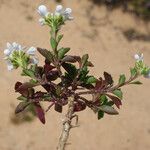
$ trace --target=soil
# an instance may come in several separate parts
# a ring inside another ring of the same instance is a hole
[[[0,46],[1,48],[0,55],[2,59],[0,66],[0,73],[1,71],[0,81],[1,85],[0,92],[1,101],[0,99],[0,150],[55,150],[61,129],[61,120],[62,114],[59,114],[51,110],[46,114],[46,124],[42,125],[37,118],[29,122],[23,120],[19,121],[14,117],[14,106],[16,106],[18,102],[15,97],[19,96],[15,93],[13,88],[16,81],[20,80],[25,81],[24,77],[19,77],[20,70],[8,72],[3,57],[4,57],[3,52],[6,46],[5,44],[7,41],[11,42],[15,41],[26,46],[37,46],[45,48],[49,48],[49,31],[48,27],[40,27],[38,20],[39,16],[36,11],[37,7],[41,4],[44,4],[52,10],[54,9],[56,4],[54,1],[46,0],[25,0],[0,0]],[[62,4],[67,7],[71,7],[73,11],[74,20],[66,23],[62,30],[65,35],[62,44],[64,46],[71,47],[71,53],[78,55],[78,54],[82,55],[86,53],[90,53],[90,58],[95,65],[95,67],[91,69],[91,73],[98,77],[102,75],[104,70],[111,73],[117,83],[118,76],[122,73],[125,73],[129,77],[129,68],[134,65],[133,54],[140,52],[144,53],[145,61],[150,66],[150,25],[148,22],[144,22],[132,14],[126,13],[120,9],[108,10],[106,7],[93,5],[89,0],[64,0]],[[72,129],[67,150],[140,150],[150,150],[150,95],[149,91],[150,87],[150,80],[141,78],[143,85],[137,86],[128,86],[123,88],[124,94],[123,105],[119,111],[119,116],[112,116],[106,115],[102,120],[98,121],[96,115],[89,109],[83,112],[78,113],[80,127]]]

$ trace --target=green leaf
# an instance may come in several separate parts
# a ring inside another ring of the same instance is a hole
[[[118,90],[114,90],[113,93],[115,95],[119,98],[122,99],[123,98],[123,94],[121,90],[117,89]]]
[[[119,113],[112,107],[107,105],[103,105],[99,107],[100,110],[108,114],[113,115],[117,115]]]
[[[57,46],[57,43],[55,39],[51,37],[50,42],[53,50],[55,50]]]
[[[79,80],[85,83],[86,83],[87,74],[89,73],[87,66],[84,66],[80,71]]]
[[[30,103],[31,102],[20,102],[16,108],[15,110],[15,114],[22,112]]]
[[[77,70],[75,66],[71,64],[67,63],[64,63],[62,64],[63,68],[67,71],[67,76],[69,76],[69,78],[74,79],[76,76],[78,71]]]
[[[23,101],[27,101],[27,98],[21,95],[22,96],[20,96],[16,99]]]
[[[97,79],[93,76],[89,76],[87,80],[86,79],[86,84],[89,84],[96,83]]]
[[[121,85],[125,83],[126,79],[125,75],[123,74],[124,75],[120,75],[119,82],[120,86]]]
[[[108,100],[108,98],[104,95],[103,94],[100,98],[101,105],[102,104],[106,104]]]
[[[136,68],[130,68],[131,77],[134,77],[137,73],[137,72]]]
[[[111,106],[115,105],[114,104],[114,102],[112,101],[108,101],[106,104],[106,105]]]
[[[63,37],[63,34],[62,34],[58,36],[58,41],[57,39],[58,43],[59,43]]]
[[[48,60],[51,62],[53,61],[53,56],[51,52],[45,49],[39,48],[37,48],[38,52]]]
[[[30,69],[24,69],[22,75],[28,76],[32,78],[36,77],[35,76],[34,72]]]
[[[30,67],[30,71],[31,69],[34,73],[36,71],[37,65],[31,65]]]
[[[58,58],[60,59],[64,58],[65,54],[71,49],[69,48],[60,48],[62,49],[58,50]]]
[[[84,67],[88,60],[89,56],[90,55],[86,54],[84,55],[83,56],[81,61],[82,63],[82,67]]]
[[[142,83],[139,81],[135,81],[130,83],[131,84],[141,85]]]
[[[104,116],[104,112],[100,110],[99,112],[98,110],[98,120],[102,119]]]
[[[33,79],[31,79],[30,82],[32,84],[37,84],[39,82],[37,80]]]

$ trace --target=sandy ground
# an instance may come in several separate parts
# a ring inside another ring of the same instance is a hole
[[[49,47],[49,31],[47,27],[40,27],[37,21],[39,17],[36,11],[37,6],[40,4],[45,4],[53,10],[55,6],[55,2],[48,0],[0,0],[0,55],[2,60],[0,66],[0,70],[1,74],[0,79],[1,86],[0,91],[0,120],[0,150],[54,150],[61,130],[61,123],[60,119],[62,115],[56,113],[52,110],[46,115],[47,121],[46,125],[42,125],[37,118],[30,123],[26,122],[18,125],[13,124],[11,120],[14,110],[11,105],[17,105],[16,94],[14,94],[13,86],[18,79],[25,80],[19,76],[19,71],[14,71],[10,73],[7,71],[5,62],[3,60],[3,50],[7,41],[11,42],[15,41],[27,46],[32,46]],[[65,35],[62,45],[73,48],[71,53],[80,54],[89,53],[91,59],[95,65],[95,68],[90,71],[98,76],[102,75],[104,70],[113,74],[115,80],[117,80],[120,73],[129,74],[129,66],[134,65],[133,54],[139,52],[139,51],[144,53],[147,64],[150,65],[150,43],[149,39],[150,33],[150,25],[138,19],[133,15],[125,13],[118,9],[111,11],[106,11],[105,7],[92,6],[90,2],[86,0],[64,0],[64,5],[71,7],[74,11],[75,20],[66,24],[62,31]],[[80,127],[72,130],[69,141],[72,145],[68,145],[67,150],[136,150],[150,150],[150,144],[150,81],[142,78],[141,79],[145,85],[139,86],[124,87],[124,96],[123,105],[118,116],[109,116],[105,115],[105,118],[99,121],[97,120],[97,116],[89,109],[83,112],[79,113],[79,119]],[[136,39],[134,35],[129,41],[122,32],[130,29],[133,29],[142,34],[141,38]]]

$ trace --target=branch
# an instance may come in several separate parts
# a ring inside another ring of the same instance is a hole
[[[69,135],[70,130],[72,127],[71,123],[73,116],[74,111],[73,113],[74,105],[74,97],[69,97],[68,100],[68,107],[67,114],[66,114],[64,119],[63,120],[63,126],[61,135],[59,139],[59,144],[58,142],[57,150],[65,150],[65,148]]]

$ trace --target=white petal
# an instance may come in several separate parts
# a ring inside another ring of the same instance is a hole
[[[144,56],[142,52],[141,57],[142,59]]]
[[[64,14],[69,14],[69,16],[72,12],[72,9],[70,8],[66,8],[64,12]]]
[[[17,48],[19,44],[16,43],[16,42],[12,42],[14,43],[12,44],[15,49],[16,46]]]
[[[31,63],[34,64],[38,64],[39,62],[38,58],[33,57],[32,59],[31,57]]]
[[[44,5],[40,5],[38,8],[38,12],[42,17],[46,17],[49,13],[46,6]]]
[[[44,18],[40,18],[39,21],[39,22],[41,26],[45,25],[45,19]]]
[[[11,62],[9,61],[7,61],[7,69],[10,71],[14,69],[14,68]]]
[[[144,55],[142,54],[135,54],[134,57],[136,60],[137,61],[143,61]]]
[[[36,49],[35,47],[30,47],[27,52],[27,54],[31,55],[35,55]]]
[[[61,5],[57,5],[56,8],[55,13],[62,13],[63,10],[63,6]]]
[[[12,49],[12,45],[8,42],[7,43],[7,47],[8,49]]]
[[[13,44],[13,50],[17,50],[18,51],[23,50],[22,46],[19,44],[15,42]]]
[[[138,59],[140,58],[138,54],[135,54],[134,57],[136,60],[140,60]]]
[[[8,56],[11,54],[11,50],[9,49],[5,49],[4,52],[5,55]]]
[[[75,18],[70,16],[69,15],[68,20],[73,20]]]
[[[22,46],[20,44],[18,47],[19,50],[23,50]]]

